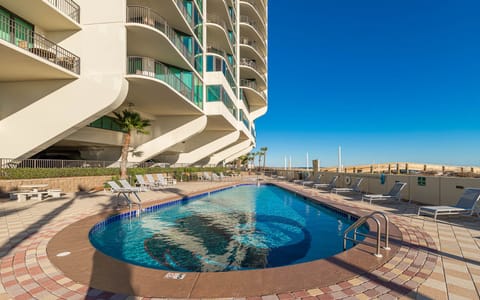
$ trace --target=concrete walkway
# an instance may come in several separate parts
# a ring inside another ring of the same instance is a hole
[[[367,278],[360,276],[340,285],[276,295],[259,295],[256,299],[302,298],[309,299],[367,299],[371,298],[392,299],[398,296],[413,299],[479,299],[480,283],[480,219],[473,217],[451,217],[435,222],[429,217],[416,217],[417,206],[413,204],[385,202],[370,206],[355,199],[327,193],[322,193],[287,183],[288,188],[313,196],[340,202],[363,209],[388,211],[404,233],[404,237],[413,245],[410,250],[401,250],[397,256],[372,274],[384,278],[391,276],[392,283],[398,282],[406,286],[411,285],[412,292],[406,296],[391,292],[382,284],[376,284]],[[67,194],[60,198],[20,203],[5,200],[0,205],[0,299],[124,299],[128,296],[102,292],[79,284],[67,278],[48,261],[45,248],[48,242],[58,230],[86,216],[114,209],[118,204],[116,198],[107,192]],[[194,183],[180,183],[168,191],[142,193],[142,198],[144,202],[180,196],[218,187],[225,183],[192,182]]]

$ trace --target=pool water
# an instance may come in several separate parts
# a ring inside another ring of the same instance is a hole
[[[343,251],[343,232],[355,220],[350,220],[342,214],[305,199],[293,193],[272,185],[244,185],[163,207],[153,212],[143,213],[140,217],[126,218],[114,221],[104,226],[98,226],[90,231],[90,241],[98,250],[117,259],[141,266],[165,270],[179,271],[210,272],[269,268],[290,265],[328,257]],[[368,228],[361,228],[365,233]]]

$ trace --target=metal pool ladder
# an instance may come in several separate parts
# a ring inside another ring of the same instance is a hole
[[[384,240],[384,247],[381,247],[385,250],[390,250],[389,243],[389,219],[382,211],[376,211],[360,218],[345,230],[343,240],[343,250],[346,251],[346,246],[347,240],[351,241],[356,244],[365,244],[376,248],[376,253],[373,254],[377,257],[382,257],[382,254],[380,253],[381,243],[381,225],[377,215],[382,216],[385,223]],[[368,221],[368,219],[372,219],[375,223],[377,228],[376,236],[371,235],[362,233],[357,231],[359,227]],[[368,237],[376,238],[376,244],[357,239],[357,235]],[[353,229],[353,238],[348,237],[347,234],[352,231]]]

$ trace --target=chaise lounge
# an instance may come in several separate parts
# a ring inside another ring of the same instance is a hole
[[[363,180],[363,178],[359,177],[360,178],[356,178],[354,183],[353,183],[351,187],[335,188],[332,189],[331,192],[339,193],[361,193],[360,186]]]
[[[395,200],[399,201],[400,199],[400,194],[403,189],[406,185],[408,183],[402,182],[396,182],[390,191],[386,194],[377,194],[363,195],[362,197],[362,201],[366,200],[367,202],[368,200],[370,204],[375,200]]]
[[[455,215],[462,214],[473,215],[476,209],[476,206],[480,198],[480,188],[465,188],[464,192],[456,204],[452,206],[423,206],[418,209],[417,215],[421,215],[421,214],[433,216],[434,220],[437,221],[437,216],[442,215]],[[480,216],[479,210],[477,212],[477,216]]]

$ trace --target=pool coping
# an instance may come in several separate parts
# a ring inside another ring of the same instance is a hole
[[[328,258],[306,263],[282,267],[259,270],[238,271],[211,273],[186,273],[184,280],[166,279],[165,275],[170,272],[132,265],[105,255],[91,245],[88,238],[88,234],[94,225],[119,212],[110,212],[87,217],[68,226],[56,234],[47,245],[47,254],[50,261],[68,277],[77,282],[98,289],[117,293],[147,297],[203,298],[212,297],[239,297],[275,294],[330,286],[368,273],[379,268],[393,257],[399,250],[402,238],[401,232],[395,225],[391,226],[391,236],[398,243],[392,243],[390,251],[382,251],[384,255],[381,259],[372,255],[373,248],[363,245],[359,245],[349,250]],[[312,200],[357,216],[367,214],[366,210],[336,202],[325,198],[311,197],[308,191],[299,191],[286,185],[272,183],[292,192],[299,194]],[[187,195],[192,197],[237,185],[240,183],[233,183],[221,187]],[[179,196],[156,202],[150,202],[148,206],[181,200]],[[56,254],[66,251],[72,252],[69,256],[57,258]]]

